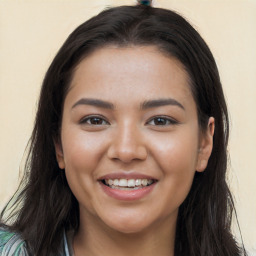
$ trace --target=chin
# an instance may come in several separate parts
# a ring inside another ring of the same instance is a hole
[[[123,218],[112,217],[111,220],[106,220],[104,221],[107,226],[113,230],[125,234],[131,234],[140,233],[147,229],[152,225],[151,221],[146,221],[145,218],[136,218],[136,216],[132,216],[128,218],[121,217]]]
[[[117,226],[111,227],[112,229],[123,234],[137,234],[141,233],[146,230],[146,227],[140,227],[132,225],[124,224],[126,225],[121,226]]]

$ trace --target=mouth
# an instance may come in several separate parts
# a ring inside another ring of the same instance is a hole
[[[157,182],[157,180],[151,179],[128,179],[123,178],[119,179],[103,179],[99,181],[104,185],[109,187],[113,189],[122,190],[129,190],[127,191],[142,189],[150,186]]]
[[[99,178],[98,181],[100,186],[102,190],[107,196],[116,199],[114,200],[129,201],[135,201],[140,200],[149,196],[154,191],[157,186],[158,180],[154,177],[150,176],[140,173],[130,171],[132,172],[119,172],[108,174]]]

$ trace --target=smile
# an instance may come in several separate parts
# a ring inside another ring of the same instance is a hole
[[[110,187],[110,188],[124,190],[131,190],[145,188],[143,187],[149,186],[154,183],[154,180],[152,179],[106,179],[102,180],[103,183],[104,184]]]
[[[117,174],[106,175],[105,177],[101,177],[98,181],[103,192],[109,197],[113,198],[117,200],[126,201],[134,201],[144,198],[150,194],[154,190],[155,186],[159,181],[155,179],[146,175],[131,173],[133,174],[115,173]]]

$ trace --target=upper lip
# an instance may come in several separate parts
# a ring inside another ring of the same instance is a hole
[[[117,179],[146,179],[157,180],[156,178],[151,176],[136,172],[115,172],[117,173],[106,174],[108,175],[101,176],[98,180]]]

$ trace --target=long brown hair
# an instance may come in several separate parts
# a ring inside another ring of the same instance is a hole
[[[55,57],[46,74],[42,86],[34,128],[30,143],[29,155],[26,163],[25,174],[20,188],[14,198],[8,205],[13,211],[9,218],[14,218],[14,222],[8,228],[21,234],[22,238],[26,241],[29,252],[33,255],[45,256],[57,254],[64,230],[77,230],[79,225],[79,216],[78,203],[68,186],[64,172],[59,169],[55,156],[54,139],[58,139],[61,123],[63,104],[75,67],[91,52],[109,44],[113,44],[122,47],[133,45],[154,45],[162,52],[179,60],[184,66],[190,77],[190,85],[197,108],[200,130],[205,131],[209,116],[215,117],[215,129],[213,149],[207,168],[203,173],[196,173],[190,193],[180,207],[177,225],[175,247],[175,256],[189,255],[194,256],[231,256],[246,255],[246,252],[238,247],[230,231],[231,219],[234,206],[231,194],[226,182],[227,156],[227,149],[229,130],[228,113],[216,64],[211,52],[205,42],[197,32],[184,18],[172,11],[148,6],[122,6],[108,9],[80,25],[68,38]],[[8,208],[4,208],[1,217],[3,226],[3,216]]]

